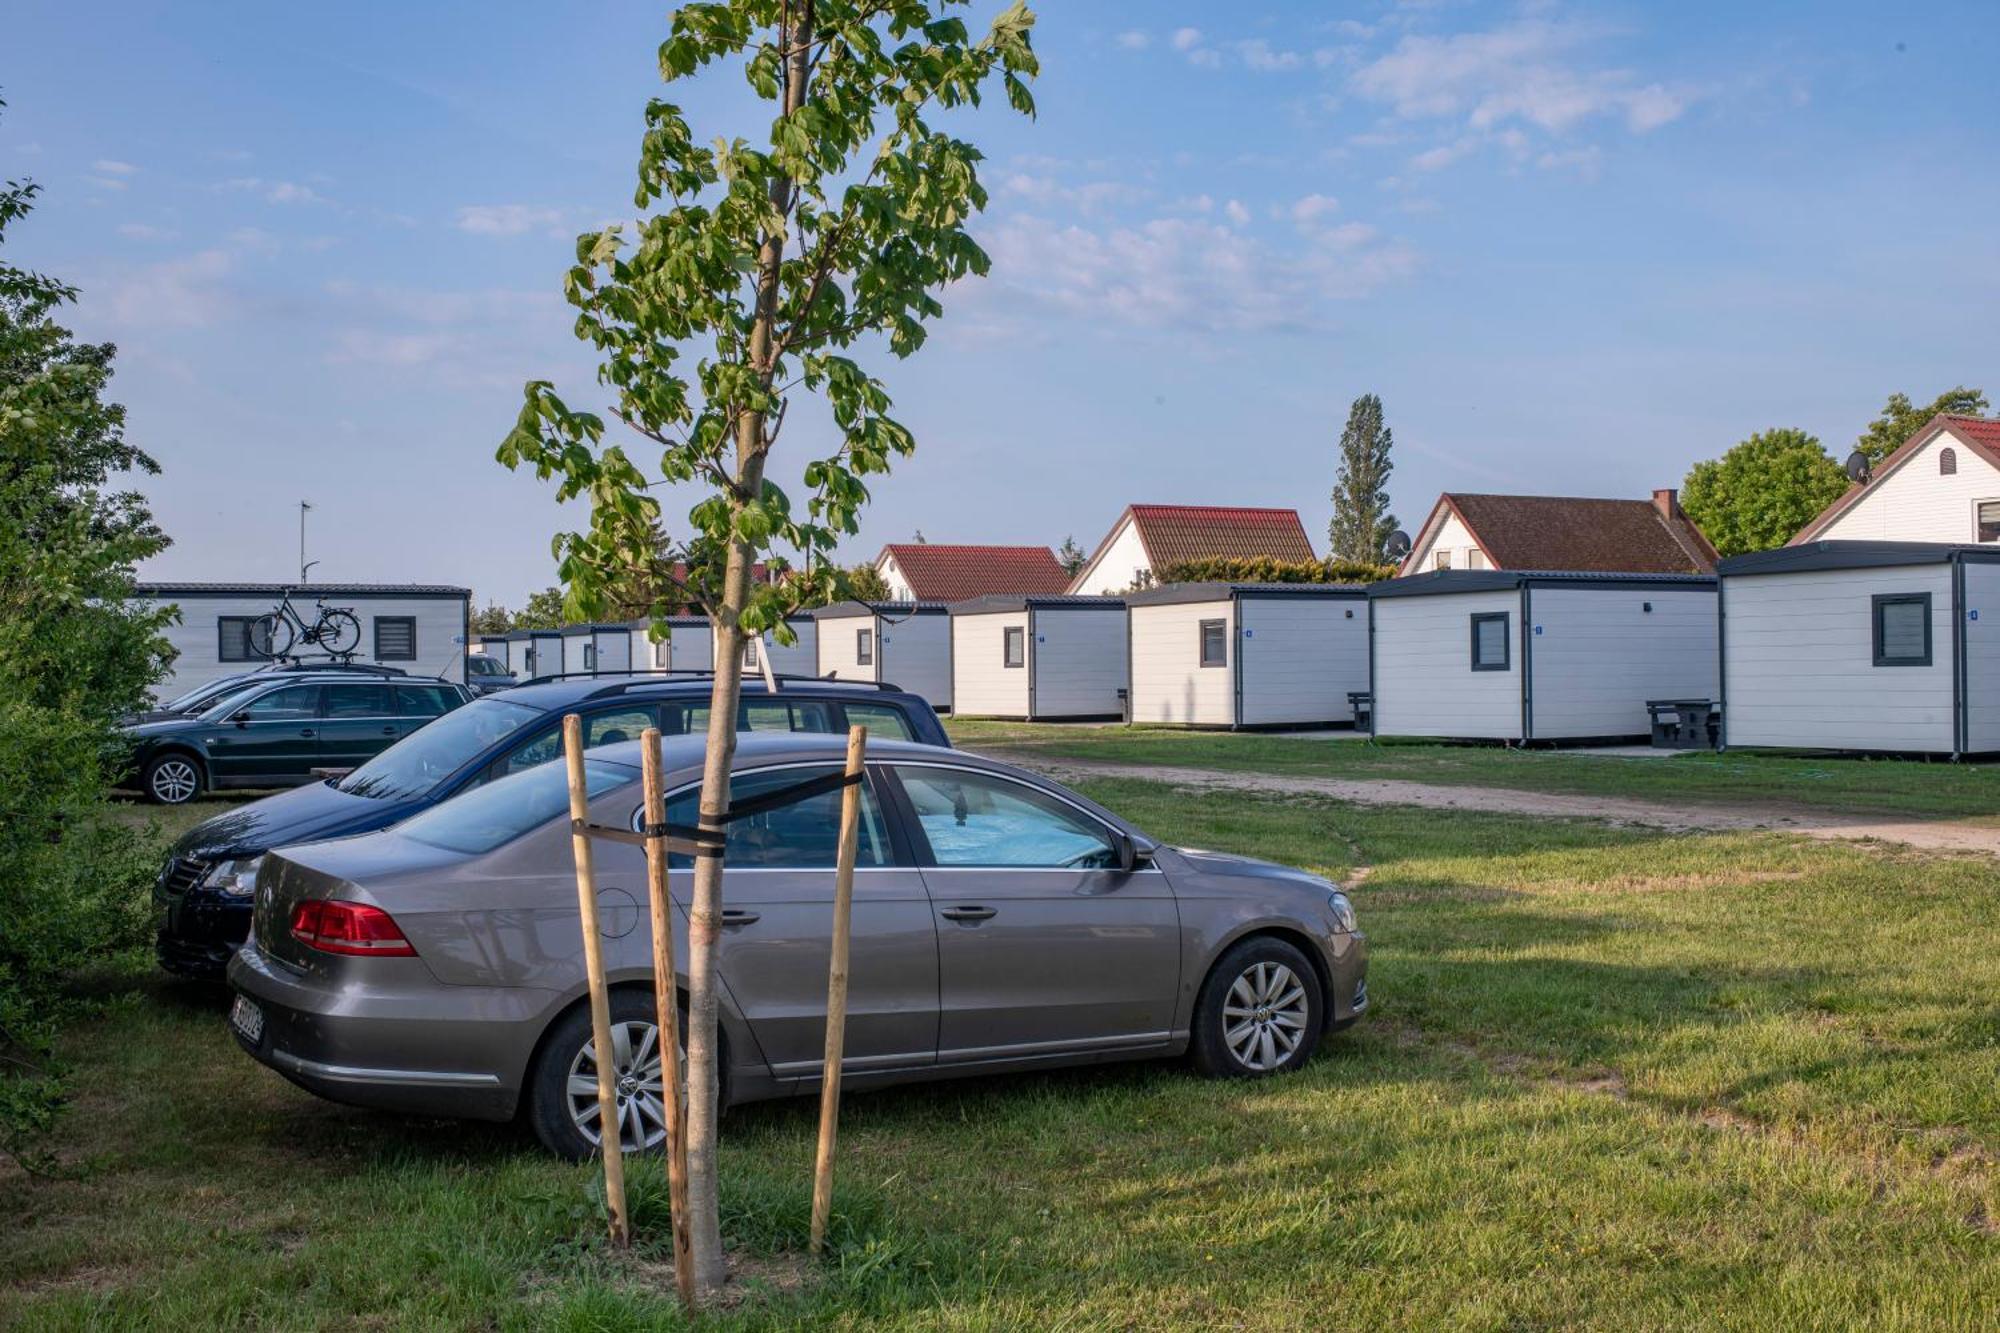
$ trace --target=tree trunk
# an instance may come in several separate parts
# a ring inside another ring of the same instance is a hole
[[[720,854],[696,857],[690,920],[687,1163],[689,1226],[696,1301],[707,1306],[720,1292],[727,1274],[719,1227],[719,1185],[716,1160],[720,1046],[717,1021],[718,955],[724,859]],[[731,535],[720,605],[711,610],[715,665],[698,827],[721,835],[728,806],[742,674],[743,636],[739,619],[748,602],[754,554],[748,543]],[[747,352],[764,389],[771,388],[784,235],[768,234],[759,248],[757,305]],[[744,411],[737,418],[733,511],[761,493],[768,442],[765,413]],[[784,109],[788,115],[804,104],[813,21],[812,0],[806,0],[790,39]],[[792,202],[790,184],[778,181],[772,188],[773,204],[788,217]]]

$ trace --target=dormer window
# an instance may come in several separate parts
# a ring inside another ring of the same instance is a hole
[[[1939,475],[1949,476],[1957,474],[1957,460],[1955,450],[1950,447],[1944,447],[1939,454]]]

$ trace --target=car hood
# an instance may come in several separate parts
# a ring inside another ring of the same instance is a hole
[[[143,725],[164,722],[187,721],[191,715],[164,709],[156,709],[137,714],[128,715],[120,720],[120,726],[128,730]]]
[[[199,719],[190,715],[176,714],[168,714],[157,717],[149,716],[128,724],[124,728],[125,733],[133,739],[142,740],[183,733],[199,725]]]
[[[271,848],[374,831],[400,821],[428,803],[422,798],[394,800],[364,797],[343,792],[330,782],[317,782],[255,801],[198,824],[181,837],[174,850],[176,855],[256,854]]]
[[[1242,856],[1196,849],[1172,848],[1173,853],[1187,863],[1189,868],[1203,875],[1223,879],[1235,878],[1266,882],[1275,880],[1302,886],[1329,889],[1335,887],[1332,882],[1324,877],[1298,868]]]

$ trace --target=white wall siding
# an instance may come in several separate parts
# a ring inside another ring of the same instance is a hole
[[[593,636],[586,634],[565,635],[562,640],[562,671],[567,675],[597,670],[595,654],[589,650],[593,647]]]
[[[1725,724],[1728,745],[1947,752],[1953,748],[1952,655],[1952,596],[1948,564],[1738,576],[1724,580]],[[1928,667],[1874,667],[1873,596],[1928,591],[1932,597],[1932,665]]]
[[[1118,717],[1123,706],[1118,694],[1127,684],[1127,611],[1122,607],[1057,607],[1037,607],[1028,651],[1034,686],[1033,715],[1037,718]],[[958,711],[967,711],[961,700]]]
[[[1414,553],[1415,559],[1406,562],[1402,569],[1411,575],[1439,568],[1468,569],[1489,567],[1481,551],[1479,560],[1475,562],[1472,557],[1480,548],[1470,532],[1454,512],[1447,509],[1436,534]],[[1447,563],[1440,564],[1437,557],[1442,552],[1447,558]]]
[[[871,615],[855,615],[817,619],[816,654],[819,675],[852,681],[879,681],[880,647],[878,621]],[[874,664],[864,665],[857,662],[857,633],[863,630],[869,630],[875,640]]]
[[[714,664],[714,640],[711,626],[705,619],[689,623],[672,624],[669,642],[671,669],[687,671],[712,671]]]
[[[953,709],[950,615],[934,614],[910,614],[899,619],[878,617],[878,678],[925,698],[936,710],[947,711]]]
[[[1141,573],[1151,575],[1151,565],[1136,525],[1128,519],[1121,520],[1120,530],[1097,562],[1082,573],[1082,582],[1068,591],[1078,595],[1117,595],[1130,590]]]
[[[1522,669],[1520,600],[1517,588],[1490,592],[1384,597],[1374,603],[1374,728],[1382,736],[1425,736],[1476,739],[1519,739],[1521,735],[1520,676]],[[1510,660],[1507,670],[1471,671],[1471,615],[1494,612],[1509,613]]]
[[[1817,535],[1814,540],[1900,540],[1976,544],[1976,502],[2000,499],[2000,472],[1947,429],[1904,460],[1894,471],[1877,477],[1858,501]],[[1940,475],[1940,452],[1947,447],[1955,452],[1956,473]]]
[[[596,637],[597,651],[597,669],[601,672],[625,672],[632,669],[631,645],[629,633],[622,630],[607,629],[599,632]]]
[[[1238,648],[1232,600],[1130,606],[1132,719],[1135,723],[1228,726],[1234,724],[1234,655]],[[1205,620],[1223,620],[1229,656],[1227,665],[1203,668],[1200,663],[1200,623]]]
[[[885,550],[878,561],[876,569],[886,585],[888,600],[901,601],[914,600],[914,594],[905,575],[893,554]]]
[[[959,715],[1026,719],[1030,710],[1030,672],[1031,650],[1027,643],[1028,611],[951,615],[954,712]],[[1019,629],[1022,639],[1022,666],[1006,667],[1004,652],[1006,629]]]
[[[1664,589],[1534,585],[1529,596],[1533,740],[1646,736],[1651,728],[1646,701],[1667,698],[1716,698],[1719,693],[1716,594],[1709,589]]]
[[[2000,752],[2000,565],[1968,560],[1964,566],[1965,590],[1965,617],[1959,622],[1965,646],[1966,749],[1972,753]]]
[[[453,597],[381,597],[333,592],[326,595],[330,608],[350,609],[359,621],[361,633],[353,661],[375,664],[377,617],[411,617],[415,620],[416,659],[381,661],[415,676],[440,676],[457,682],[465,679],[466,601]],[[253,671],[267,664],[264,659],[221,661],[219,620],[224,617],[258,617],[272,612],[279,598],[269,593],[178,595],[139,599],[152,604],[179,606],[181,619],[163,632],[178,654],[165,680],[155,687],[155,697],[165,700],[214,679]],[[309,584],[293,593],[293,607],[309,625],[316,618],[316,593]],[[313,650],[301,646],[300,652],[310,663]]]
[[[778,643],[774,632],[765,636],[759,649],[768,656],[773,673],[806,676],[818,675],[817,654],[817,625],[813,620],[803,617],[793,617],[787,622],[795,636],[795,644],[788,646]]]
[[[1353,721],[1347,693],[1368,690],[1368,626],[1366,598],[1296,597],[1270,598],[1244,597],[1238,603],[1241,622],[1234,643],[1241,656],[1241,725],[1313,724]]]

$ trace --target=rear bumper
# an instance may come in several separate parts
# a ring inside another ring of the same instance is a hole
[[[352,975],[325,977],[304,973],[269,958],[252,940],[230,958],[227,973],[231,988],[257,1005],[263,1016],[262,1031],[254,1041],[232,1026],[232,1033],[249,1055],[314,1094],[344,1104],[424,1116],[506,1121],[515,1114],[526,1064],[555,996],[535,990],[441,986],[418,959],[368,960],[369,970],[381,972],[381,981],[362,982]]]

